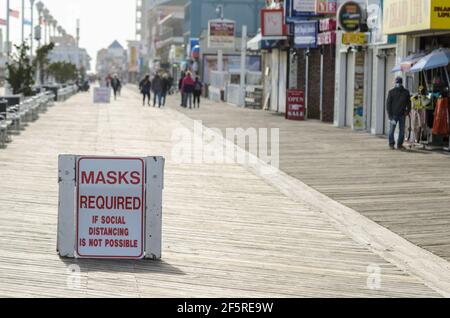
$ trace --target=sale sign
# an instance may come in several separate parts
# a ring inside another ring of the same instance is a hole
[[[291,89],[287,91],[287,104],[286,119],[291,120],[305,120],[306,116],[305,103],[305,95],[304,90]]]
[[[142,259],[144,255],[144,223],[145,201],[145,164],[143,159],[137,158],[114,158],[82,157],[77,160],[76,191],[76,212],[76,251],[79,258],[101,258]]]

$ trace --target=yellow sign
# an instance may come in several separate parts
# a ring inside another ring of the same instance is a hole
[[[384,34],[404,34],[414,32],[433,30],[450,30],[450,0],[384,0],[383,15],[383,30]]]
[[[356,32],[354,33],[343,33],[342,38],[342,44],[347,45],[354,44],[358,44],[362,45],[363,44],[367,44],[367,38],[366,33]]]
[[[450,30],[450,0],[432,0],[431,13],[431,28],[437,30]]]

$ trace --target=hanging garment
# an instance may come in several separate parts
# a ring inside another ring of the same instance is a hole
[[[436,107],[434,116],[433,133],[435,135],[442,136],[446,136],[450,135],[449,113],[448,102],[448,98],[439,98],[436,103]]]
[[[423,140],[426,139],[426,131],[427,127],[426,122],[426,113],[425,109],[421,109],[419,110],[413,109],[410,114],[412,123],[411,122],[413,135],[414,140],[411,140],[412,143],[419,143]]]

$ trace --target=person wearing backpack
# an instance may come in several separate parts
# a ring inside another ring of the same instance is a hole
[[[184,108],[185,106],[186,108],[189,103],[189,109],[193,108],[192,107],[192,97],[194,90],[194,84],[195,84],[194,80],[193,80],[190,72],[189,71],[184,79],[183,78],[182,85],[182,93],[184,97],[184,103],[185,101]]]
[[[203,87],[203,83],[200,81],[199,77],[196,77],[194,85],[194,89],[193,94],[194,98],[193,102],[194,106],[194,109],[197,103],[197,108],[200,108],[200,101]]]

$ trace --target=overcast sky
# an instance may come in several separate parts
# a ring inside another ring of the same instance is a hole
[[[66,30],[69,33],[75,36],[76,32],[76,19],[80,17],[81,25],[81,47],[85,47],[93,59],[93,63],[95,63],[96,52],[100,49],[109,45],[116,39],[126,48],[126,40],[133,40],[135,36],[135,0],[42,0],[51,13]],[[21,38],[21,30],[20,19],[11,18],[11,38],[15,43],[19,43]],[[0,0],[0,18],[6,18],[6,0]],[[21,11],[21,6],[22,0],[10,0],[10,8]],[[26,8],[25,17],[29,19],[30,13],[30,4],[29,0],[25,0]],[[26,25],[26,37],[29,38],[30,28]],[[2,26],[4,41],[6,37],[6,28]],[[95,69],[95,64],[91,64],[92,69]]]

